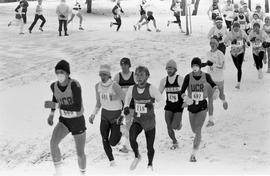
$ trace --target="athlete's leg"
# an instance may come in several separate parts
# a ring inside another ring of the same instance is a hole
[[[255,60],[256,69],[259,70],[260,69],[259,56],[260,55],[257,55],[253,54],[254,62]]]
[[[101,137],[102,135],[103,146],[106,154],[109,160],[109,161],[113,161],[114,159],[112,152],[112,149],[110,145],[109,138],[109,134],[111,129],[111,125],[109,121],[103,120],[101,120],[100,127]]]
[[[177,144],[177,140],[175,136],[175,133],[172,127],[173,115],[174,115],[172,111],[167,111],[166,109],[165,114],[165,120],[167,125],[167,129],[169,137],[172,139],[173,143],[173,144]]]
[[[84,132],[84,133],[76,135],[74,135],[75,145],[76,143],[76,148],[78,159],[78,164],[81,171],[81,172],[85,172],[86,166],[86,156],[84,151],[85,147],[86,136],[86,132]]]
[[[79,24],[80,22],[80,25],[82,25],[83,19],[82,15],[80,14],[82,13],[78,13],[77,16],[78,16],[80,20]]]
[[[117,30],[115,31],[119,31],[120,28],[122,23],[121,22],[121,18],[120,16],[117,20],[119,21],[117,21],[118,25]]]
[[[172,124],[171,122],[172,129],[176,130],[180,130],[182,127],[182,112],[175,112],[173,115]]]
[[[31,32],[33,28],[36,24],[39,18],[40,17],[36,14],[33,22],[29,28],[30,33]]]
[[[59,144],[62,140],[64,138],[69,134],[69,130],[68,129],[63,123],[59,122],[58,123],[55,127],[53,131],[52,136],[50,142],[50,147],[52,159],[53,160],[56,171],[57,172],[59,172],[60,167],[62,162],[61,153],[59,148]]]
[[[130,128],[130,130],[129,135],[131,148],[132,148],[135,155],[135,158],[138,158],[139,157],[139,153],[137,139],[138,135],[142,132],[143,129],[140,124],[135,122],[135,123],[133,122]]]
[[[152,164],[154,156],[155,151],[154,148],[155,132],[155,127],[154,129],[147,131],[145,131],[146,140],[147,144],[147,149],[148,153],[147,151],[148,159],[148,166],[152,166]]]
[[[114,124],[111,124],[111,134],[110,132],[109,142],[111,146],[116,146],[119,142],[121,138],[122,134],[120,131],[120,125],[117,125],[116,123],[112,123]]]
[[[68,25],[72,20],[73,22],[73,20],[75,16],[76,15],[72,13],[71,17],[68,21]]]
[[[42,21],[42,22],[40,26],[40,28],[42,28],[46,22],[46,20],[43,15],[40,15],[39,17]]]

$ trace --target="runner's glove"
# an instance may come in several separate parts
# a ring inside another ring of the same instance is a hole
[[[209,60],[207,60],[207,64],[208,66],[212,66],[213,64],[214,63]]]
[[[48,123],[51,127],[53,124],[53,117],[55,117],[51,114],[50,114],[47,120]]]
[[[95,115],[93,114],[89,117],[89,121],[92,125],[93,124],[95,117]]]
[[[45,101],[44,106],[46,108],[55,109],[59,108],[59,104],[52,101]]]
[[[270,47],[270,43],[268,42],[263,42],[262,44],[263,48],[267,48]]]
[[[183,97],[184,102],[188,105],[192,105],[193,104],[193,100],[186,95]]]
[[[124,115],[126,115],[130,114],[130,112],[129,107],[125,107],[123,111],[124,111]]]
[[[257,37],[252,37],[250,41],[253,42],[255,42],[256,38]]]

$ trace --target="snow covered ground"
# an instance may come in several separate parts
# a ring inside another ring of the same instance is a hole
[[[123,8],[127,12],[123,19],[123,25],[119,33],[108,27],[112,18],[109,14],[113,3],[101,0],[94,2],[94,14],[85,14],[84,31],[77,31],[78,18],[69,27],[70,37],[58,37],[55,9],[57,2],[51,1],[44,2],[45,16],[47,20],[43,33],[38,32],[37,27],[33,29],[33,34],[17,35],[18,29],[14,27],[8,29],[7,22],[13,18],[13,10],[18,3],[0,4],[0,138],[0,175],[50,175],[54,172],[49,151],[49,141],[53,128],[47,125],[47,117],[49,112],[43,108],[44,101],[51,98],[50,83],[55,80],[54,69],[55,64],[61,59],[67,59],[71,65],[71,77],[79,80],[82,86],[83,99],[85,108],[85,116],[87,120],[94,107],[95,101],[94,84],[99,81],[98,68],[101,63],[107,63],[112,66],[113,74],[120,70],[119,61],[122,57],[131,57],[133,68],[141,63],[149,67],[151,72],[150,82],[157,86],[162,77],[166,76],[165,63],[170,59],[174,59],[178,62],[179,73],[183,76],[191,71],[190,62],[193,56],[204,57],[209,48],[208,41],[205,36],[212,25],[203,11],[207,9],[209,0],[203,0],[199,16],[192,18],[193,34],[189,36],[179,33],[177,25],[166,28],[167,20],[174,18],[169,11],[169,1],[158,1],[157,6],[160,13],[156,16],[158,25],[162,31],[161,33],[150,33],[143,30],[139,32],[133,31],[132,25],[137,22],[138,16],[134,7],[135,2],[123,2]],[[157,132],[155,144],[154,173],[149,173],[146,169],[147,160],[144,134],[139,137],[140,150],[144,158],[136,170],[131,173],[128,169],[133,157],[132,151],[126,155],[114,151],[117,164],[116,168],[110,168],[102,146],[99,130],[99,117],[92,126],[87,122],[87,142],[86,147],[88,175],[106,174],[110,175],[173,174],[270,174],[270,168],[270,95],[270,74],[264,73],[264,80],[258,80],[251,53],[251,49],[247,49],[246,60],[243,65],[243,77],[241,91],[234,88],[236,81],[236,72],[228,51],[226,56],[225,91],[229,106],[228,112],[223,110],[220,101],[215,102],[215,115],[217,122],[213,128],[203,128],[203,140],[196,164],[188,162],[192,144],[193,136],[190,127],[186,110],[183,115],[183,129],[176,134],[180,144],[180,148],[174,152],[169,149],[171,142],[168,136],[162,109],[156,110],[157,117]],[[77,163],[72,136],[68,136],[61,145],[67,175],[73,175],[77,173]],[[36,2],[30,2],[27,28],[32,21]]]

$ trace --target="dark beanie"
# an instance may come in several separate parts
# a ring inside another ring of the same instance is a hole
[[[63,70],[67,73],[70,74],[70,68],[69,64],[66,60],[62,60],[58,62],[55,67],[55,71],[58,70]]]
[[[240,28],[240,23],[238,22],[234,22],[233,24],[233,28],[237,27]]]
[[[201,69],[201,59],[197,57],[194,57],[191,62],[191,67],[194,65],[198,65]]]
[[[123,57],[120,61],[120,65],[126,64],[124,65],[129,65],[130,68],[131,66],[131,62],[129,58],[124,57],[124,59]]]

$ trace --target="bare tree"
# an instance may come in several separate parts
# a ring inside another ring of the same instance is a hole
[[[268,13],[269,13],[269,1],[267,0],[265,0],[265,12]]]

